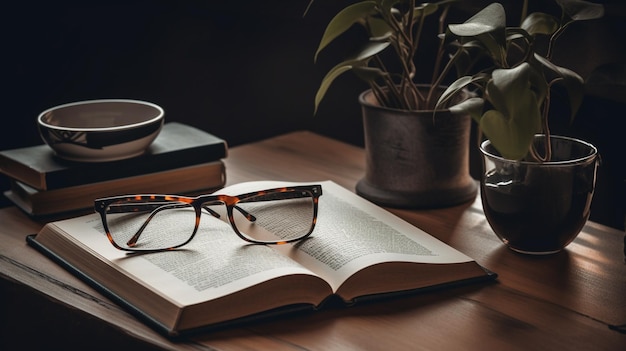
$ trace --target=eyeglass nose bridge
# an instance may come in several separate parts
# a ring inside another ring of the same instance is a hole
[[[201,210],[203,209],[205,210],[214,217],[217,218],[221,218],[221,215],[217,212],[209,207],[209,206],[218,205],[223,205],[224,203],[223,201],[219,200],[214,200],[210,201],[204,201],[200,202],[198,206],[195,206],[197,211],[200,210],[198,213],[201,214]]]
[[[226,214],[229,222],[234,232],[244,240],[249,241],[247,238],[240,233],[235,224],[233,209],[235,209],[243,215],[249,222],[256,222],[256,217],[237,205],[240,200],[237,196],[221,195],[215,196],[211,195],[206,197],[200,197],[196,199],[194,206],[196,213],[196,223],[194,228],[193,237],[198,232],[202,210],[203,208],[205,210],[214,217],[219,219],[221,216],[218,212],[210,208],[209,206],[220,205],[224,205],[226,208]]]
[[[242,200],[237,196],[220,195],[216,198],[206,199],[198,199],[200,203],[200,207],[204,209],[216,218],[221,218],[220,214],[208,207],[208,206],[219,205],[225,205],[227,209],[227,213],[230,220],[233,216],[232,211],[233,208],[242,214],[245,218],[251,222],[256,221],[256,217],[241,207],[236,205]]]

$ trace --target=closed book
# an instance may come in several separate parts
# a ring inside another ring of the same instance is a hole
[[[17,180],[38,190],[46,190],[57,189],[156,172],[219,160],[227,156],[227,143],[222,139],[197,128],[176,122],[172,122],[164,124],[161,132],[143,155],[127,159],[107,162],[72,162],[57,157],[52,149],[47,145],[43,145],[0,151],[0,172],[13,179]]]
[[[93,209],[95,198],[118,195],[139,194],[194,194],[200,192],[210,192],[225,185],[226,178],[224,162],[220,160],[207,163],[147,174],[64,188],[44,191],[38,190],[16,180],[11,180],[11,189],[5,192],[5,196],[25,212],[32,216],[45,216],[89,209]]]

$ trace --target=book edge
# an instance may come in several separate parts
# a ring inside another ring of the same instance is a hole
[[[431,286],[408,290],[362,296],[349,301],[345,301],[335,294],[330,295],[318,306],[307,304],[288,305],[278,308],[230,320],[195,328],[180,330],[170,328],[147,314],[137,307],[102,284],[93,279],[76,267],[40,243],[36,239],[37,234],[31,234],[26,237],[26,241],[29,245],[73,274],[93,288],[119,305],[131,314],[145,323],[154,330],[172,340],[188,337],[196,334],[221,330],[236,326],[248,325],[256,322],[272,320],[274,318],[323,310],[327,305],[349,307],[380,301],[429,293],[459,287],[466,286],[482,282],[495,282],[499,275],[479,265],[485,271],[485,275]]]
[[[497,282],[498,274],[473,261],[480,268],[486,273],[486,274],[478,276],[455,280],[428,286],[405,290],[359,296],[351,300],[347,301],[344,300],[348,306],[367,303],[375,301],[390,299],[401,297],[440,291],[486,282]]]
[[[32,189],[37,192],[56,191],[62,191],[64,188],[45,190],[36,189],[29,185],[14,179],[10,180],[11,188],[3,192],[4,196],[24,212],[30,216],[36,218],[43,218],[63,214],[70,214],[74,213],[78,214],[91,208],[92,204],[82,207],[62,207],[60,211],[50,211],[47,206],[40,205],[38,201],[29,196],[22,196],[14,187],[14,182],[18,182]],[[180,169],[184,168],[205,166],[219,168],[221,173],[221,178],[219,182],[212,185],[207,188],[187,188],[183,190],[176,191],[182,195],[192,195],[199,192],[212,192],[224,186],[226,182],[226,174],[225,163],[221,160],[184,167],[177,169],[166,170],[154,173],[174,172]],[[121,181],[126,178],[121,178],[97,183],[110,183]],[[96,183],[72,186],[68,188],[86,187]],[[130,177],[142,177],[148,175],[152,175],[153,173],[133,176]],[[25,187],[24,191],[28,191]],[[20,184],[15,185],[20,186]]]
[[[239,325],[249,324],[255,322],[274,318],[285,315],[317,310],[320,307],[309,304],[302,304],[288,305],[278,308],[230,320],[195,328],[179,330],[174,328],[170,328],[144,312],[139,308],[88,275],[36,240],[37,234],[30,234],[26,236],[26,243],[34,248],[45,256],[49,258],[90,286],[119,305],[131,314],[148,325],[157,332],[173,340],[204,332],[215,331]]]
[[[164,324],[153,318],[112,291],[102,284],[99,283],[76,267],[43,245],[39,243],[36,239],[37,234],[30,234],[26,236],[26,243],[38,251],[58,264],[63,268],[70,272],[96,290],[109,298],[114,302],[123,307],[137,318],[145,322],[163,335],[170,336],[176,336],[177,332],[174,330],[169,328]]]

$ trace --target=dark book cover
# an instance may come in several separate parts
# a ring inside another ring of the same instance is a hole
[[[107,162],[96,162],[92,163],[67,161],[56,156],[53,150],[46,144],[30,147],[0,151],[0,172],[14,179],[22,182],[39,190],[48,190],[92,183],[156,172],[215,161],[227,157],[227,145],[226,141],[209,133],[191,126],[175,122],[165,123],[161,132],[143,155],[127,159]]]

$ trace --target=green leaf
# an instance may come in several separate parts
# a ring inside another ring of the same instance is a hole
[[[363,67],[367,66],[367,63],[371,57],[379,53],[389,46],[389,43],[385,42],[381,43],[373,42],[366,45],[353,56],[353,57],[338,64],[329,71],[324,77],[315,97],[315,106],[314,115],[316,112],[320,103],[330,86],[338,76],[356,67]]]
[[[494,109],[486,112],[480,120],[480,126],[485,135],[491,140],[495,148],[500,152],[502,156],[511,159],[522,159],[527,153],[534,135],[541,130],[541,115],[540,106],[535,93],[531,88],[530,79],[532,72],[532,68],[527,62],[510,69],[495,69],[492,75],[492,79],[487,85],[486,93]]]
[[[523,28],[509,27],[510,28],[506,28],[506,40],[509,41],[513,41],[519,39],[524,39],[528,41],[532,38],[528,32],[524,29]]]
[[[451,32],[456,35],[462,37],[474,37],[483,34],[490,33],[496,31],[504,31],[506,24],[505,19],[506,21],[505,11],[502,5],[498,3],[494,3],[489,5],[462,24],[450,24],[448,27]]]
[[[576,114],[582,103],[584,96],[584,82],[582,78],[575,72],[568,69],[564,67],[559,67],[559,71],[561,72],[563,79],[561,82],[566,88],[569,101],[570,105],[570,120],[573,120]]]
[[[534,135],[541,130],[541,114],[535,97],[533,92],[529,90],[522,95],[518,97],[518,109],[514,109],[511,115],[507,116],[500,111],[496,110],[490,110],[485,113],[481,119],[479,124],[483,132],[503,157],[510,159],[518,160],[525,157],[531,145]]]
[[[329,71],[323,79],[321,84],[316,94],[315,99],[315,105],[314,114],[316,114],[318,108],[320,103],[327,91],[330,86],[335,79],[342,74],[352,69],[354,62],[342,62]]]
[[[379,4],[382,13],[390,13],[395,5],[402,2],[404,0],[376,0]]]
[[[354,24],[372,14],[375,13],[376,5],[376,1],[365,1],[353,4],[345,8],[341,11],[331,20],[326,28],[319,45],[314,57],[315,62],[319,53],[322,50],[331,42],[350,28]]]
[[[478,97],[474,97],[465,100],[458,104],[450,107],[449,110],[453,115],[469,114],[478,124],[482,116],[482,112],[484,107],[484,99]]]
[[[377,54],[381,52],[391,44],[387,42],[368,42],[354,54],[353,54],[349,60],[362,61],[368,59]]]
[[[580,0],[556,0],[556,1],[562,9],[565,15],[574,21],[589,20],[600,18],[604,16],[604,5]]]
[[[544,75],[541,70],[536,67],[536,65],[531,65],[531,69],[529,71],[529,79],[531,87],[535,93],[537,97],[538,104],[541,106],[543,103],[547,95],[549,90],[549,86]]]
[[[421,17],[425,17],[435,13],[437,12],[440,4],[438,3],[424,3],[417,6],[413,9],[413,16],[417,19]],[[445,0],[442,4],[446,2]],[[451,1],[446,1],[449,2]]]
[[[435,106],[435,110],[439,108],[445,104],[457,94],[471,84],[484,80],[484,75],[476,75],[474,76],[464,76],[459,78],[455,81],[449,85],[439,98]]]
[[[530,143],[525,141],[524,138],[519,138],[525,135],[519,133],[518,127],[509,119],[503,116],[499,111],[494,110],[490,110],[485,113],[481,119],[480,126],[482,131],[489,139],[493,145],[503,157],[508,159],[517,160],[524,158],[529,149]]]
[[[356,76],[365,81],[372,81],[389,74],[377,67],[359,66],[353,66],[352,69]]]
[[[528,91],[530,91],[530,84],[529,77],[531,68],[529,64],[525,62],[516,67],[509,69],[495,69],[492,74],[492,79],[487,86],[487,93],[491,102],[497,110],[504,111],[505,114],[510,114],[512,110],[517,109],[519,101],[518,97]]]
[[[488,50],[483,43],[479,40],[475,40],[471,39],[473,40],[463,40],[459,41],[462,43],[461,45],[463,49],[465,49],[466,52],[474,49],[475,51],[480,52],[485,51],[483,50]]]
[[[450,24],[447,29],[453,34],[462,38],[473,37],[479,40],[487,50],[493,59],[500,63],[500,66],[504,66],[506,47],[506,16],[505,11],[502,5],[498,3],[492,3],[462,24]]]
[[[393,31],[387,22],[380,18],[374,17],[369,17],[367,21],[368,21],[369,29],[371,37],[370,40],[375,41],[381,41],[386,40],[393,35]]]
[[[550,35],[554,33],[559,27],[559,22],[555,17],[548,14],[542,13],[532,13],[527,16],[521,24],[521,28],[527,31],[531,35],[535,35],[539,34],[546,35]]]
[[[573,119],[581,104],[584,97],[584,81],[582,77],[575,72],[564,67],[557,66],[547,59],[535,53],[534,57],[542,66],[560,78],[558,83],[564,86],[567,91],[567,93],[570,105],[570,113],[571,111],[570,119]]]
[[[498,38],[501,35],[494,36],[488,33],[477,36],[478,40],[482,43],[493,60],[497,63],[498,67],[506,67],[506,45],[505,41]],[[504,38],[504,30],[502,34]]]

